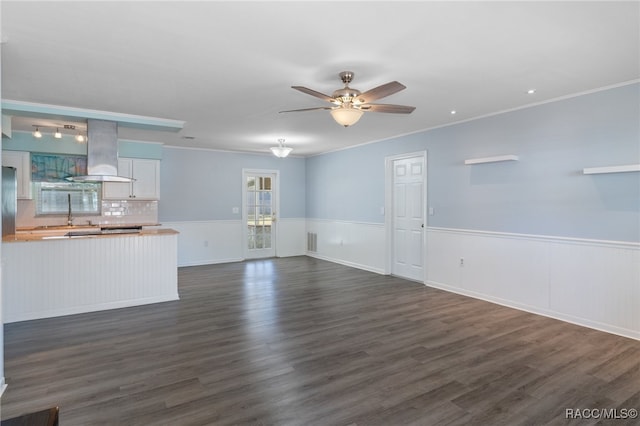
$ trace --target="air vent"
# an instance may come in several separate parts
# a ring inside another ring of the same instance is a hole
[[[307,251],[310,252],[317,252],[317,233],[313,233],[309,232],[307,234]]]

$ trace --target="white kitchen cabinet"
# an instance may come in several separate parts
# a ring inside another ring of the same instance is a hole
[[[105,182],[103,185],[103,199],[108,199],[125,200],[129,199],[144,200],[158,200],[160,197],[160,160],[146,159],[118,158],[118,175],[133,178],[134,182]]]
[[[2,151],[2,166],[7,166],[16,168],[17,184],[17,199],[32,199],[31,182],[31,166],[30,153],[22,151]]]

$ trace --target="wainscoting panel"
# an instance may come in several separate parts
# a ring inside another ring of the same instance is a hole
[[[163,227],[171,228],[178,231],[178,266],[190,266],[210,264],[236,262],[244,259],[243,244],[243,222],[239,220],[213,220],[206,221],[163,222]],[[279,219],[278,224],[277,257],[304,255],[306,248],[305,219]]]
[[[172,228],[179,232],[178,239],[178,266],[192,266],[210,264],[234,262],[243,260],[242,231],[242,220],[218,220],[216,221],[197,221],[163,222],[163,227]]]
[[[313,219],[307,219],[307,232],[317,234],[317,252],[307,252],[307,255],[318,258],[378,273],[385,273],[385,229],[383,224],[351,222]]]
[[[588,318],[596,324],[605,323],[624,329],[636,330],[640,333],[640,251],[622,247],[553,243],[550,248],[550,294],[551,309],[579,318]]]
[[[640,244],[634,243],[576,239],[438,228],[429,228],[427,232],[427,285],[563,320],[585,326],[633,338],[640,339]]]
[[[125,236],[104,238],[69,239],[2,243],[3,276],[3,317],[5,323],[147,304],[178,299],[176,241],[177,235],[159,236]]]
[[[302,218],[280,218],[278,221],[277,242],[276,253],[277,257],[284,257],[304,255],[306,251],[306,219]]]

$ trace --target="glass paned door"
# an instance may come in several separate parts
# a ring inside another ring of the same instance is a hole
[[[246,258],[271,257],[275,256],[275,239],[276,219],[275,202],[276,196],[275,192],[276,174],[272,173],[262,173],[245,171],[244,176],[245,217],[246,253]]]

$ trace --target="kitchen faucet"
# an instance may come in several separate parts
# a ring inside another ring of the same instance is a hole
[[[68,217],[67,224],[68,226],[72,226],[73,225],[72,221],[73,221],[72,213],[71,200],[71,195],[69,192],[68,197]]]

